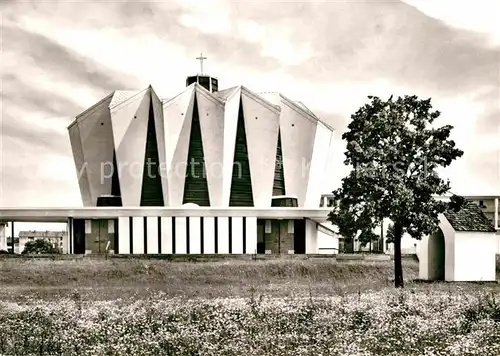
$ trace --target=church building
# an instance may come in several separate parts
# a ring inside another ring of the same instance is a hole
[[[189,209],[207,207],[220,208],[243,207],[254,209],[280,207],[319,209],[322,191],[326,185],[332,149],[334,130],[300,102],[291,100],[279,92],[255,93],[241,85],[219,91],[218,79],[205,74],[199,74],[187,77],[184,90],[171,99],[162,100],[151,86],[137,91],[115,91],[77,116],[68,129],[84,207],[165,207]],[[305,216],[294,220],[231,217],[179,218],[162,216],[157,219],[133,217],[110,220],[74,220],[74,253],[99,252],[109,249],[122,253],[189,253],[197,252],[228,253],[279,253],[316,251],[316,223]]]
[[[200,74],[187,78],[185,90],[169,100],[161,100],[151,86],[139,91],[115,91],[77,116],[68,129],[83,203],[87,207],[107,205],[129,207],[150,206],[178,207],[188,203],[210,207],[271,207],[274,196],[295,197],[297,207],[319,208],[322,190],[325,186],[334,130],[300,102],[294,101],[277,92],[255,93],[243,86],[234,87],[219,91],[218,79],[207,75]]]

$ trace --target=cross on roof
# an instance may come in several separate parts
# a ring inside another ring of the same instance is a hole
[[[200,74],[204,75],[203,74],[203,60],[207,59],[207,57],[203,57],[203,55],[204,54],[200,53],[200,56],[196,58],[196,59],[200,60],[201,72]]]

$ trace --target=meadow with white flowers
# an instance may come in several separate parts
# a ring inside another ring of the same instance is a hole
[[[417,272],[415,261],[404,262],[408,282],[406,290],[394,290],[390,285],[391,264],[387,263],[336,263],[328,260],[282,261],[237,261],[194,263],[171,263],[159,261],[0,261],[0,283],[4,288],[0,297],[0,355],[293,355],[500,355],[500,297],[496,294],[499,290],[495,284],[423,284],[411,283]]]

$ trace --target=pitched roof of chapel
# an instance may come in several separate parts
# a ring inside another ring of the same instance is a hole
[[[452,210],[447,210],[444,215],[451,225],[455,231],[484,232],[496,232],[496,230],[480,208],[477,204],[471,201],[467,201],[460,211],[456,212]]]

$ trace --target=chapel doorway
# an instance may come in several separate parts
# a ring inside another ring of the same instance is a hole
[[[438,229],[437,231],[429,236],[428,245],[428,266],[429,280],[441,281],[445,281],[445,240],[444,235],[441,229]]]

